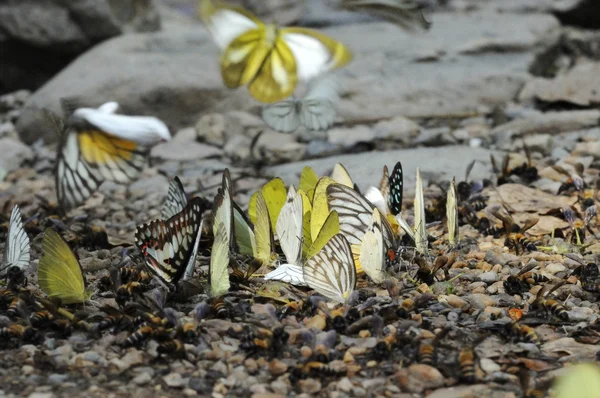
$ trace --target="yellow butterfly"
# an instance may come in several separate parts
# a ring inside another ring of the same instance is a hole
[[[278,217],[283,206],[286,202],[287,190],[283,181],[281,178],[274,178],[268,182],[258,191],[254,193],[250,199],[248,206],[248,215],[252,223],[256,223],[257,219],[257,213],[256,206],[257,196],[259,192],[262,194],[269,213],[269,217],[271,224],[271,229],[275,230]]]
[[[355,184],[349,174],[346,168],[340,163],[336,163],[333,169],[330,177],[336,182],[347,186],[354,189],[355,188]]]
[[[271,103],[280,101],[290,96],[294,91],[298,80],[307,81],[329,70],[343,66],[351,60],[351,54],[343,44],[325,35],[310,29],[290,27],[282,28],[261,22],[258,18],[242,8],[208,0],[199,0],[199,14],[222,51],[221,62],[221,72],[225,85],[229,88],[237,88],[247,84],[252,97],[262,102]]]
[[[44,233],[42,247],[42,254],[38,266],[38,283],[42,291],[51,298],[59,298],[63,304],[83,303],[91,297],[91,293],[85,287],[85,282],[81,266],[70,248],[66,242],[58,233],[51,229],[46,229]]]

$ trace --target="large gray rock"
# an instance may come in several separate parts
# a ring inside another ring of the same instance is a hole
[[[130,26],[144,30],[160,28],[158,16],[154,11],[151,2],[141,2],[133,0],[79,0],[75,1],[53,0],[6,0],[0,3],[0,66],[0,93],[23,88],[33,89],[37,88],[79,54],[88,48],[101,41],[120,34]]]
[[[222,83],[218,66],[218,52],[207,32],[200,25],[159,32],[122,35],[100,44],[80,57],[34,94],[26,104],[26,109],[45,108],[57,113],[60,112],[60,98],[74,96],[83,97],[97,103],[113,100],[121,104],[124,113],[153,115],[165,121],[173,131],[193,124],[202,112],[212,108],[236,108],[248,103],[248,96],[244,90],[230,96]],[[39,128],[44,122],[44,113],[29,111],[24,113],[16,125],[23,141],[30,143],[41,137],[50,142],[57,140],[55,134],[47,128]],[[237,96],[247,99],[236,102]]]
[[[447,146],[443,147],[415,148],[381,152],[376,151],[357,154],[333,156],[327,158],[304,161],[269,167],[265,169],[265,175],[282,178],[286,184],[293,184],[297,186],[301,171],[306,166],[312,167],[319,176],[329,175],[335,163],[340,162],[345,166],[355,183],[363,190],[370,186],[378,183],[381,175],[383,166],[393,167],[398,160],[402,162],[404,177],[404,191],[408,194],[414,192],[416,168],[420,168],[422,178],[426,181],[437,181],[450,180],[455,176],[459,182],[463,180],[467,166],[473,160],[479,161],[473,168],[470,176],[471,180],[489,178],[491,174],[490,155],[494,155],[497,159],[503,156],[502,152],[489,150],[481,148],[472,148],[464,146]]]
[[[468,14],[434,14],[432,30],[423,34],[408,34],[389,23],[350,24],[321,30],[347,44],[354,53],[354,61],[342,72],[343,100],[339,106],[342,119],[352,124],[394,118],[401,115],[412,117],[461,117],[489,112],[491,107],[514,98],[528,77],[527,68],[533,57],[531,49],[558,28],[558,21],[550,15],[497,14],[484,11]],[[163,32],[122,36],[101,44],[79,58],[31,97],[28,106],[49,108],[58,111],[58,97],[74,95],[90,97],[98,101],[115,100],[122,103],[124,110],[133,113],[153,114],[163,119],[173,128],[189,126],[205,111],[256,110],[256,102],[250,99],[246,89],[230,91],[223,85],[218,68],[218,52],[204,28],[190,26],[179,29],[174,28]],[[21,118],[17,126],[24,141],[30,142],[41,134],[50,140],[55,138],[35,128],[35,117]]]

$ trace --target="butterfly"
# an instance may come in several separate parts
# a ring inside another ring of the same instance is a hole
[[[75,255],[64,239],[56,232],[51,229],[46,229],[43,236],[41,257],[39,261],[37,273],[38,283],[41,289],[48,297],[60,299],[62,304],[68,304],[83,303],[91,298],[91,292],[85,289],[86,283],[81,266]]]
[[[209,280],[211,296],[216,297],[221,296],[229,291],[230,286],[229,271],[230,251],[232,236],[233,209],[232,208],[229,188],[225,187],[216,195],[214,203],[214,212],[213,231],[214,239],[212,247],[209,269]]]
[[[188,203],[187,197],[180,180],[176,175],[170,183],[166,200],[161,211],[161,217],[163,220],[167,220],[182,212]],[[199,243],[202,230],[203,223],[202,219],[200,225],[194,244],[193,249],[181,280],[188,280],[193,276]],[[201,209],[201,215],[204,211],[204,208]]]
[[[192,198],[179,214],[178,213],[166,220],[159,219],[137,227],[135,234],[135,243],[145,256],[145,264],[149,271],[156,277],[159,282],[168,288],[176,286],[185,272],[196,249],[194,246],[198,238],[202,222],[202,198]]]
[[[108,102],[97,108],[78,108],[69,100],[63,100],[64,117],[66,121],[62,127],[54,123],[60,135],[56,169],[56,188],[59,205],[64,212],[76,207],[92,195],[105,180],[121,183],[128,183],[139,175],[146,163],[150,147],[156,143],[171,139],[167,126],[157,118],[145,116],[130,116],[115,114],[118,107],[117,102]]]
[[[307,81],[329,70],[340,67],[348,63],[352,57],[348,49],[341,43],[319,32],[304,28],[293,27],[281,28],[271,24],[265,24],[252,14],[240,7],[230,6],[220,2],[214,3],[210,0],[201,0],[199,9],[200,16],[222,51],[221,62],[221,75],[227,88],[237,88],[248,84],[249,93],[258,101],[272,103],[283,100],[294,92],[298,80]]]
[[[263,120],[273,129],[280,132],[289,133],[293,132],[302,126],[309,130],[326,130],[334,124],[336,113],[334,105],[339,99],[339,90],[337,80],[329,76],[324,76],[312,80],[309,84],[305,95],[302,99],[293,98],[272,104],[263,106],[262,113]]]
[[[376,283],[382,283],[385,279],[385,273],[382,271],[386,260],[385,256],[386,252],[383,242],[383,230],[380,211],[374,207],[370,224],[362,239],[360,247],[359,261],[364,272]]]
[[[459,217],[458,212],[457,195],[456,182],[454,177],[449,188],[447,195],[446,210],[448,233],[448,238],[449,244],[453,246],[458,242],[459,238],[459,227],[458,223]]]
[[[335,234],[325,245],[321,250],[307,261],[303,268],[303,277],[308,286],[323,295],[339,303],[345,303],[349,298],[356,286],[356,271],[352,252],[349,244],[345,237],[341,234]]]
[[[349,173],[345,167],[340,163],[336,163],[331,173],[330,177],[336,182],[345,185],[358,191],[358,190]]]
[[[23,228],[22,220],[19,207],[16,204],[12,209],[7,237],[5,244],[4,256],[1,270],[3,271],[12,267],[16,267],[21,270],[28,269],[30,264],[30,242],[28,237]]]
[[[381,213],[387,220],[395,234],[398,234],[399,225],[398,216],[401,212],[403,193],[403,174],[401,162],[397,162],[390,176],[387,166],[384,166],[382,178],[380,182],[379,188],[373,187],[369,187],[365,192],[365,196],[374,206],[378,208]]]
[[[287,262],[279,265],[275,270],[265,275],[265,280],[278,280],[298,285],[306,285],[303,276],[303,265],[305,261],[319,252],[329,239],[339,232],[339,221],[336,212],[330,212],[319,203],[323,202],[326,207],[326,199],[325,190],[328,183],[334,183],[329,177],[323,177],[317,184],[312,205],[307,196],[302,190],[296,191],[292,185],[289,190],[286,203],[283,207],[277,221],[276,230],[279,242]]]
[[[426,225],[424,201],[422,181],[419,168],[417,168],[416,175],[415,197],[414,204],[414,240],[417,251],[422,254],[427,254],[428,244]]]

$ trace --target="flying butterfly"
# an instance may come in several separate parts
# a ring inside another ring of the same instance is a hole
[[[4,256],[1,268],[1,271],[9,270],[13,267],[15,267],[22,271],[26,270],[30,264],[30,242],[28,237],[23,228],[22,220],[19,207],[15,205],[12,210],[10,220],[7,237],[5,244]]]
[[[170,183],[166,200],[161,211],[161,217],[163,220],[167,220],[182,212],[188,203],[187,196],[180,180],[176,175]],[[194,243],[193,250],[190,256],[183,275],[181,279],[186,280],[190,279],[193,275],[195,268],[195,263],[203,225],[203,221],[201,220],[200,226]]]
[[[130,116],[115,114],[118,107],[117,102],[108,102],[96,109],[83,107],[75,109],[75,105],[69,100],[63,100],[63,106],[65,122],[63,127],[51,119],[60,136],[56,170],[56,189],[59,204],[62,210],[66,211],[81,204],[94,193],[104,180],[127,184],[137,177],[145,166],[150,147],[157,143],[171,139],[167,126],[157,118],[145,116]]]
[[[293,132],[302,126],[309,130],[326,130],[334,124],[336,115],[335,104],[339,99],[339,82],[333,77],[325,75],[314,79],[309,84],[305,95],[302,99],[294,98],[289,99],[276,103],[263,106],[262,113],[263,120],[273,129],[280,132],[289,133]]]
[[[46,229],[43,236],[42,248],[42,252],[37,271],[38,283],[41,289],[48,297],[60,299],[62,304],[68,304],[83,303],[91,297],[91,293],[85,287],[86,283],[81,266],[75,255],[66,242],[58,233],[51,229]]]
[[[201,198],[192,198],[181,212],[166,220],[155,220],[137,227],[135,234],[135,243],[145,256],[145,264],[149,271],[164,285],[169,288],[177,284],[185,272],[191,257],[195,251],[194,245],[197,240],[201,226],[202,202]]]
[[[329,240],[321,250],[307,261],[303,268],[303,273],[304,279],[308,286],[323,295],[339,303],[345,303],[349,298],[356,286],[356,269],[354,264],[353,255],[347,240],[342,234],[337,234]]]
[[[307,81],[329,70],[340,67],[348,63],[352,56],[343,44],[325,35],[310,29],[292,27],[280,28],[272,24],[265,24],[249,12],[240,7],[230,6],[220,2],[214,3],[210,0],[201,0],[199,8],[200,16],[222,51],[221,64],[221,74],[225,84],[229,89],[247,85],[251,95],[260,102],[271,103],[283,100],[294,92],[298,80]]]
[[[448,230],[448,238],[449,244],[453,246],[457,243],[459,238],[458,211],[456,184],[455,178],[453,178],[449,189],[447,195],[446,207],[446,211]]]

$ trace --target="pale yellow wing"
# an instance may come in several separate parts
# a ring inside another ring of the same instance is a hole
[[[447,194],[446,212],[448,231],[448,239],[450,245],[454,245],[458,242],[459,238],[458,211],[457,197],[455,177],[453,179]]]
[[[426,225],[425,214],[423,190],[422,182],[419,168],[417,168],[416,175],[415,200],[414,201],[414,225],[415,245],[418,252],[422,254],[427,254],[428,245]]]
[[[262,192],[259,192],[257,196],[256,205],[257,219],[254,227],[254,231],[256,243],[254,255],[255,259],[259,260],[262,264],[267,266],[271,264],[272,240],[273,238],[267,205],[263,196]]]
[[[311,220],[310,224],[312,241],[316,240],[319,233],[329,214],[329,208],[327,200],[327,187],[335,182],[332,178],[326,177],[322,177],[318,182],[316,186],[312,205],[311,216]]]
[[[354,189],[354,183],[349,174],[346,168],[340,163],[336,163],[333,169],[331,174],[331,178],[336,182],[344,185],[350,188]]]
[[[85,290],[85,283],[81,267],[74,254],[64,239],[58,233],[51,229],[47,229],[44,233],[42,245],[42,254],[38,266],[38,283],[42,291],[51,298],[55,298],[60,299],[63,304],[84,303],[91,295]]]

